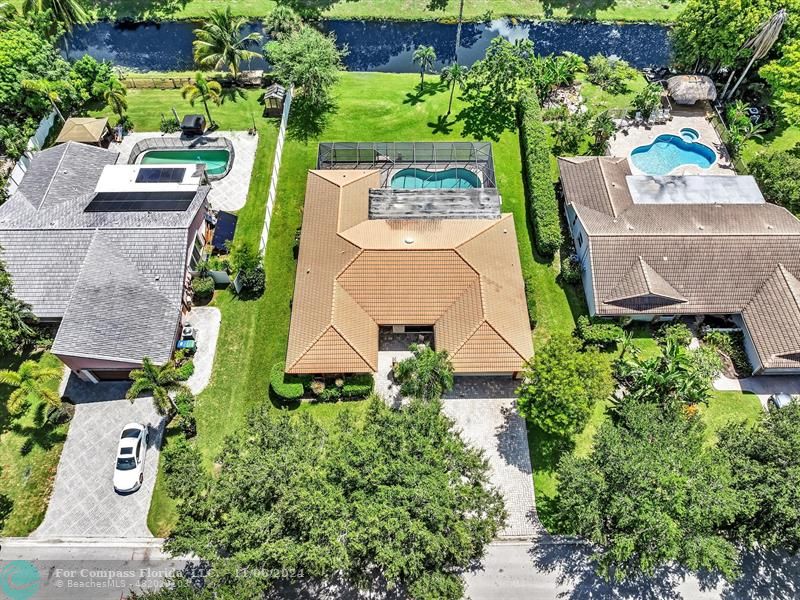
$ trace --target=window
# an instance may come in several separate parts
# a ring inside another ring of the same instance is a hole
[[[581,247],[582,247],[583,242],[583,238],[582,233],[579,233],[576,239],[577,246],[580,248]]]

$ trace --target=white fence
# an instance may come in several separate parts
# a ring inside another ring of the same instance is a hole
[[[41,149],[47,138],[56,118],[56,111],[54,110],[46,117],[41,121],[35,133],[28,141],[26,153],[19,159],[11,173],[7,185],[9,194],[13,194],[16,191],[30,164],[30,153]]]
[[[283,111],[277,141],[272,172],[270,182],[264,224],[261,235],[260,246],[260,253],[263,255],[266,249],[272,212],[275,204],[283,149],[287,132],[288,121],[292,99],[292,88],[288,89],[285,97]]]

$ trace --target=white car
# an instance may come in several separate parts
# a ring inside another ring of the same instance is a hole
[[[768,400],[768,403],[771,408],[779,409],[784,407],[788,405],[797,400],[798,396],[792,395],[785,393],[777,393],[770,396]]]
[[[123,427],[118,446],[113,481],[114,488],[117,492],[128,493],[138,490],[142,484],[144,476],[143,472],[148,439],[148,432],[147,427],[138,423],[129,423]]]

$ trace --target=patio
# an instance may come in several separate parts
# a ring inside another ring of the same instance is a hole
[[[221,179],[211,182],[212,188],[208,196],[209,201],[213,210],[237,211],[245,206],[258,143],[258,135],[250,135],[244,131],[216,131],[205,134],[209,138],[225,138],[232,143],[234,151],[233,163],[229,173]],[[166,134],[159,132],[135,132],[127,134],[121,143],[110,143],[109,149],[120,153],[118,164],[126,164],[133,149],[137,143],[150,138],[181,138],[181,132]]]
[[[713,149],[717,156],[716,162],[707,169],[692,165],[685,165],[674,170],[670,175],[694,175],[698,174],[719,175],[735,175],[728,153],[708,117],[710,113],[703,102],[693,106],[674,105],[672,109],[672,119],[663,124],[643,125],[632,125],[617,132],[609,142],[608,155],[627,158],[635,148],[650,144],[658,135],[669,134],[680,136],[681,129],[688,128],[696,130],[699,134],[699,142]],[[632,174],[637,175],[645,175],[630,160]]]

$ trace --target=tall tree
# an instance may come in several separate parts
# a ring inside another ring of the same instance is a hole
[[[226,64],[235,79],[239,76],[241,62],[262,56],[250,48],[262,40],[261,34],[255,32],[242,36],[240,31],[249,23],[244,16],[234,16],[231,11],[231,6],[227,5],[224,10],[216,9],[212,10],[208,19],[202,22],[201,26],[193,31],[196,37],[193,43],[194,59],[201,67],[219,70]]]
[[[582,352],[580,342],[572,336],[558,335],[548,340],[536,353],[523,372],[521,385],[517,391],[517,406],[521,414],[546,432],[560,436],[567,436],[583,430],[597,402],[606,400],[614,390],[609,361],[595,348]]]
[[[778,59],[767,64],[759,69],[759,75],[765,79],[771,87],[774,101],[786,121],[794,125],[800,124],[800,40],[794,40],[784,46],[782,56]]]
[[[432,400],[441,398],[442,394],[452,389],[454,382],[453,369],[447,351],[435,351],[429,345],[421,344],[412,344],[409,348],[412,353],[412,356],[394,365],[394,375],[401,386],[401,392],[404,396],[426,400]]]
[[[61,401],[54,384],[60,380],[63,372],[60,368],[47,367],[34,360],[25,360],[16,371],[6,369],[0,370],[0,383],[13,387],[14,391],[10,394],[8,402],[8,411],[13,414],[18,414],[28,406],[32,404],[43,403],[53,407],[60,407]]]
[[[38,13],[42,13],[46,11],[50,11],[55,22],[61,25],[68,31],[77,25],[84,25],[90,21],[90,17],[84,8],[81,0],[24,0],[23,9],[23,14]]]
[[[264,18],[264,27],[265,31],[270,38],[274,40],[280,40],[300,30],[303,25],[302,19],[290,6],[278,5]]]
[[[466,444],[452,429],[453,423],[441,413],[441,402],[414,401],[401,410],[392,410],[379,398],[373,396],[363,417],[355,420],[348,412],[324,429],[309,414],[293,416],[262,405],[253,410],[239,434],[228,439],[218,460],[219,473],[210,480],[203,500],[181,503],[178,523],[166,546],[175,553],[192,552],[213,563],[216,582],[240,568],[253,573],[249,578],[250,593],[225,597],[259,598],[281,571],[323,580],[339,576],[367,590],[382,578],[389,587],[413,598],[461,599],[464,585],[456,573],[480,557],[506,518],[502,498],[489,484],[489,465],[479,452]]]
[[[455,63],[444,68],[441,73],[441,79],[444,84],[450,86],[450,93],[447,113],[448,117],[452,111],[452,104],[456,87],[462,88],[466,80],[468,72],[468,68]]]
[[[787,550],[793,554],[800,550],[800,403],[794,402],[786,407],[763,414],[756,426],[749,426],[743,423],[735,423],[728,426],[719,433],[719,447],[730,462],[732,470],[736,475],[733,486],[742,499],[745,507],[734,528],[736,539],[746,544],[756,543],[766,547]]]
[[[182,89],[181,93],[183,98],[188,100],[193,107],[197,100],[201,101],[204,107],[210,126],[215,125],[209,109],[208,103],[209,101],[218,106],[222,103],[222,87],[218,82],[206,79],[202,73],[198,72],[195,77],[195,82],[186,84]]]
[[[676,562],[689,569],[718,571],[728,578],[737,576],[738,549],[723,534],[741,510],[740,496],[733,488],[734,476],[726,460],[714,449],[707,446],[702,422],[699,416],[687,417],[683,411],[673,408],[661,409],[656,398],[646,403],[631,402],[625,405],[616,422],[607,421],[598,430],[591,453],[586,457],[567,456],[560,462],[558,495],[554,503],[557,521],[564,532],[585,537],[596,546],[595,559],[598,573],[609,579],[623,580],[643,575],[651,576],[660,568]]]
[[[181,373],[173,361],[169,361],[163,365],[155,365],[149,358],[145,357],[142,363],[142,368],[131,371],[130,378],[133,382],[125,397],[132,401],[145,392],[152,393],[154,406],[160,415],[175,415],[178,411],[178,407],[171,395],[187,391]]]
[[[790,150],[758,153],[748,164],[749,170],[758,182],[759,187],[768,201],[782,206],[792,212],[796,216],[800,217],[800,180],[797,176],[800,171],[800,147],[796,147]]]
[[[22,85],[23,89],[36,94],[47,100],[63,123],[65,119],[58,105],[62,101],[60,92],[63,87],[61,83],[44,78],[35,80],[28,79],[22,80]]]
[[[5,354],[13,352],[18,352],[32,344],[36,337],[36,332],[33,326],[37,321],[28,304],[20,300],[15,296],[13,282],[4,262],[0,258],[0,354]]]
[[[425,72],[432,70],[437,58],[435,50],[432,46],[420,45],[414,51],[412,57],[413,63],[418,65],[420,69],[420,78],[421,76],[420,86],[424,85],[424,78]]]

